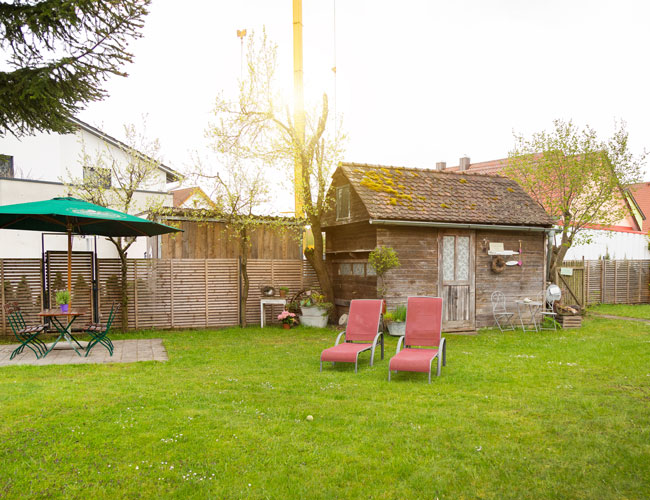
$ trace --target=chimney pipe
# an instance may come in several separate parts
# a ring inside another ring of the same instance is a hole
[[[459,163],[459,171],[466,171],[469,169],[470,163],[470,158],[466,156],[460,158]]]
[[[445,170],[446,166],[446,162],[442,161],[443,162],[436,162],[436,170],[441,171]]]

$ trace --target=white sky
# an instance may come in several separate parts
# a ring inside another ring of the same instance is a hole
[[[323,92],[327,92],[349,135],[346,161],[431,168],[438,160],[454,166],[464,154],[474,162],[506,157],[513,144],[512,130],[529,135],[551,127],[553,118],[573,119],[578,125],[590,124],[603,137],[611,135],[616,118],[626,120],[634,153],[650,147],[649,70],[650,28],[650,2],[625,0],[357,0],[337,1],[334,24],[334,0],[303,0],[305,90],[308,103],[316,103]],[[148,114],[148,134],[161,140],[165,161],[175,169],[191,163],[190,152],[205,146],[204,134],[215,95],[222,90],[233,96],[240,73],[240,43],[235,31],[243,28],[260,32],[265,25],[270,38],[279,45],[279,74],[289,102],[292,98],[292,0],[241,0],[225,2],[202,0],[154,0],[142,38],[132,45],[136,62],[126,68],[129,78],[114,78],[106,84],[110,97],[89,107],[79,117],[120,138],[123,122],[140,123],[142,114]],[[337,70],[335,99],[334,85],[335,45]]]

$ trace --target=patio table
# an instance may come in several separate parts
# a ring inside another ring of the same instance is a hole
[[[53,344],[46,352],[43,357],[53,350],[56,345],[61,339],[65,339],[73,350],[80,356],[82,355],[72,342],[75,342],[79,349],[84,350],[84,349],[74,337],[71,332],[71,327],[77,317],[78,317],[86,313],[82,311],[70,310],[66,312],[63,312],[59,309],[45,309],[38,314],[39,316],[48,318],[55,327],[59,333],[59,335]],[[64,317],[68,317],[67,325],[64,325],[63,320],[58,318],[63,316]]]
[[[536,316],[540,311],[542,306],[542,302],[536,301],[516,300],[517,311],[522,328],[524,332],[533,331],[539,331],[538,326],[536,320]],[[527,328],[526,327],[523,320],[522,309],[525,311],[526,307],[523,306],[527,306],[528,311],[531,316],[533,324],[533,329]]]

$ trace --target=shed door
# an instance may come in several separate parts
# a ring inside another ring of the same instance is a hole
[[[452,331],[471,330],[475,329],[475,240],[473,231],[440,231],[438,245],[439,251],[439,286],[440,294],[443,299],[443,330]]]

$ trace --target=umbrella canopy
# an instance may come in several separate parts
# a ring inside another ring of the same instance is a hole
[[[167,233],[182,231],[176,228],[131,215],[70,197],[59,197],[48,200],[0,206],[0,229],[28,230],[35,231],[60,232],[68,234],[68,277],[67,288],[71,293],[71,268],[72,234],[93,235],[121,237],[154,236]]]
[[[0,206],[0,229],[8,229],[71,233],[87,235],[114,236],[151,236],[180,231],[179,229],[70,197],[61,197],[48,200],[10,205]]]

